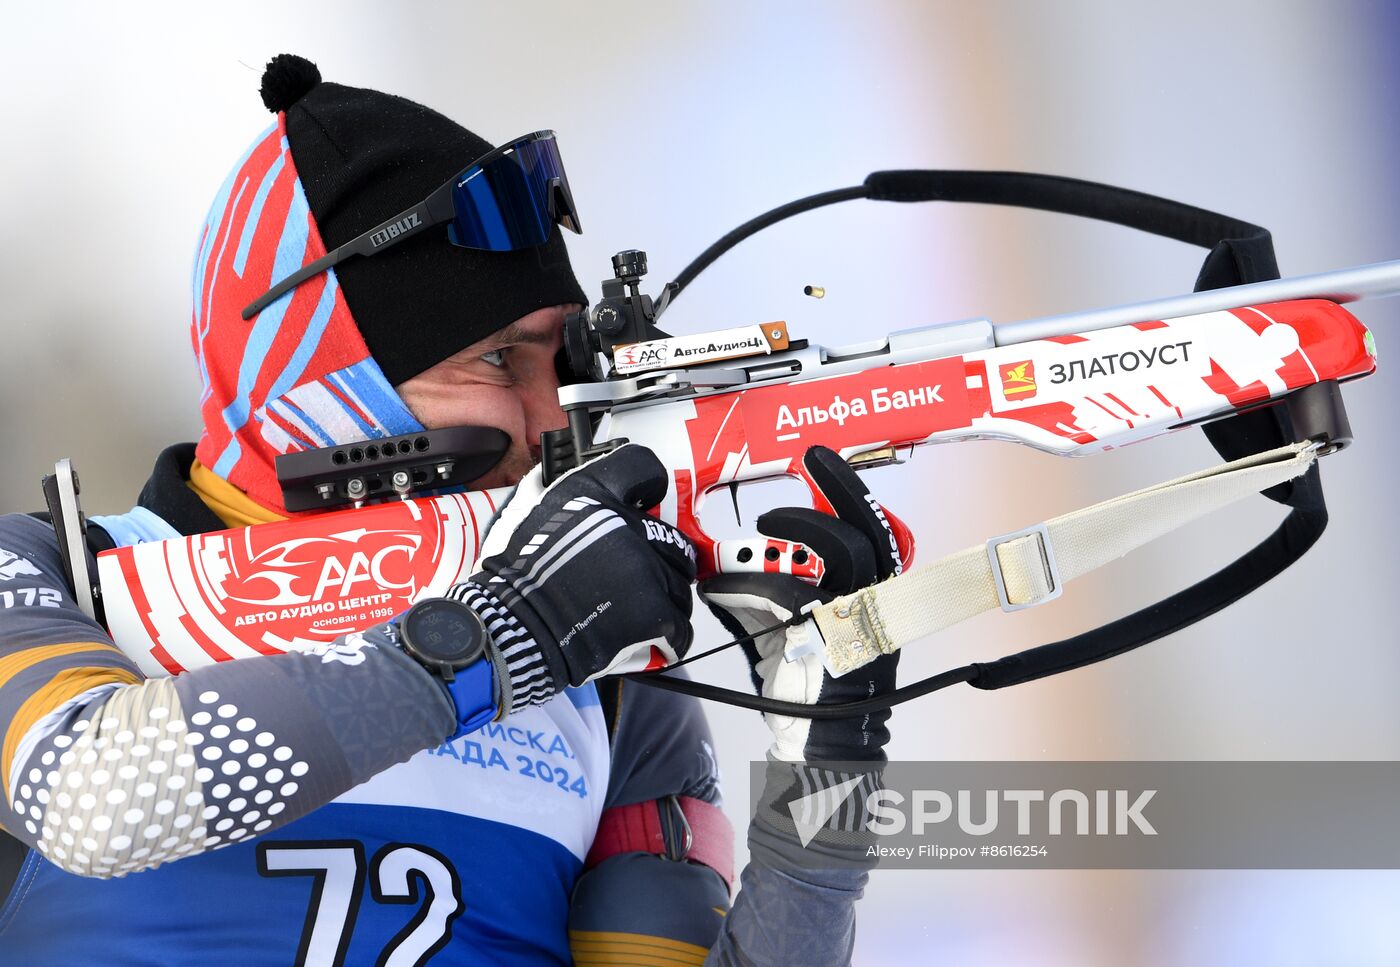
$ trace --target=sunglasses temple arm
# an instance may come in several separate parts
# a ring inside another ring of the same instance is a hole
[[[242,319],[250,320],[273,302],[305,281],[335,265],[347,254],[346,247],[341,247],[305,266],[282,280],[242,310]]]
[[[273,302],[302,283],[353,255],[371,255],[452,217],[454,213],[450,192],[453,182],[449,182],[422,202],[396,215],[286,277],[242,310],[242,319],[250,320]]]

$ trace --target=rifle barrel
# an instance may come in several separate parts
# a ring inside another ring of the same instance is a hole
[[[1303,299],[1324,299],[1343,304],[1364,299],[1400,295],[1400,259],[1307,275],[1285,278],[1100,309],[1023,320],[994,326],[996,344],[1000,346],[1154,320],[1160,320],[1262,304]]]

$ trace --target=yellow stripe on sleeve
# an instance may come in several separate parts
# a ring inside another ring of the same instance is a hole
[[[705,961],[708,950],[700,946],[673,939],[641,934],[602,931],[570,931],[570,944],[575,963],[581,967],[618,967],[623,964],[632,967],[646,967],[651,964],[660,967],[697,967]]]
[[[18,745],[25,733],[37,722],[72,698],[98,686],[111,683],[134,685],[140,683],[140,678],[128,669],[81,667],[61,670],[23,702],[6,728],[3,746],[0,750],[0,786],[5,787],[7,801],[9,799],[8,778]]]
[[[54,658],[83,652],[100,651],[121,655],[121,651],[113,645],[94,642],[73,642],[28,648],[0,658],[0,688],[17,674],[44,661]]]

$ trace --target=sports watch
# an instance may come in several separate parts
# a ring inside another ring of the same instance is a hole
[[[494,718],[497,711],[495,699],[495,679],[492,662],[485,652],[489,637],[481,618],[471,608],[459,601],[447,598],[431,598],[414,604],[396,620],[401,648],[444,684],[456,708],[458,720],[466,732]]]

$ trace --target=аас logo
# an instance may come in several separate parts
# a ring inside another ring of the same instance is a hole
[[[278,607],[317,604],[327,600],[380,591],[391,591],[403,597],[412,597],[420,585],[412,563],[423,539],[420,533],[399,529],[374,530],[360,528],[322,537],[287,539],[263,548],[251,547],[252,541],[230,540],[226,547],[230,572],[218,591],[223,599],[260,607]],[[256,527],[245,533],[250,538],[255,535]]]

